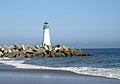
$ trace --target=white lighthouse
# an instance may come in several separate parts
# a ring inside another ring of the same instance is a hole
[[[50,38],[49,27],[47,22],[45,22],[43,26],[43,39],[42,44],[43,46],[47,45],[50,46],[51,45]]]

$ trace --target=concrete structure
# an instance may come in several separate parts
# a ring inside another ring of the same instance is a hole
[[[43,46],[47,45],[50,46],[51,45],[50,38],[49,27],[47,22],[45,22],[43,28],[43,39],[42,44]]]

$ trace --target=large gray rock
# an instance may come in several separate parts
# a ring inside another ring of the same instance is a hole
[[[2,51],[6,50],[2,47],[0,49],[0,51],[4,52]]]
[[[44,46],[45,51],[46,50],[49,50],[48,46]]]
[[[3,54],[0,50],[0,58]]]
[[[45,49],[41,49],[37,52],[42,53],[46,51]]]
[[[21,45],[21,49],[24,50],[26,50],[25,45]]]
[[[36,50],[37,49],[40,49],[40,46],[39,45],[35,45]]]
[[[3,54],[6,54],[7,52],[7,50],[5,50],[4,49]]]
[[[15,48],[14,45],[10,45],[9,48],[10,49],[14,49]]]
[[[62,46],[60,44],[56,44],[58,45],[55,45],[55,47],[59,47],[58,48]]]
[[[8,46],[5,45],[1,46],[5,49],[4,52],[6,50],[7,53],[12,53],[11,48]]]
[[[14,49],[15,48],[11,49],[12,53],[15,53],[17,51]]]
[[[39,50],[35,48],[36,49],[31,50],[34,52],[39,52]]]

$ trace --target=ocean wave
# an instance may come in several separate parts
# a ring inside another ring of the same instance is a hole
[[[29,60],[16,60],[5,58],[7,59],[0,59],[0,64],[3,64],[13,66],[18,69],[41,69],[46,70],[44,69],[55,70],[61,70],[70,71],[78,74],[82,74],[89,75],[98,76],[112,78],[120,79],[120,67],[114,68],[100,68],[86,67],[51,67],[43,66],[28,64],[29,62]],[[7,68],[3,66],[1,67],[0,68],[1,69],[5,69]],[[7,69],[9,68],[8,66]],[[26,63],[27,61],[27,65]]]

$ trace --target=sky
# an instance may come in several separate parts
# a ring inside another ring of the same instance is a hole
[[[41,44],[42,40],[43,32],[43,25],[46,20],[49,24],[50,34],[51,38],[51,42],[53,45],[58,44],[67,45],[75,47],[86,48],[120,48],[120,0],[0,0],[0,45],[11,45],[16,43],[19,44],[28,44],[32,45]]]

